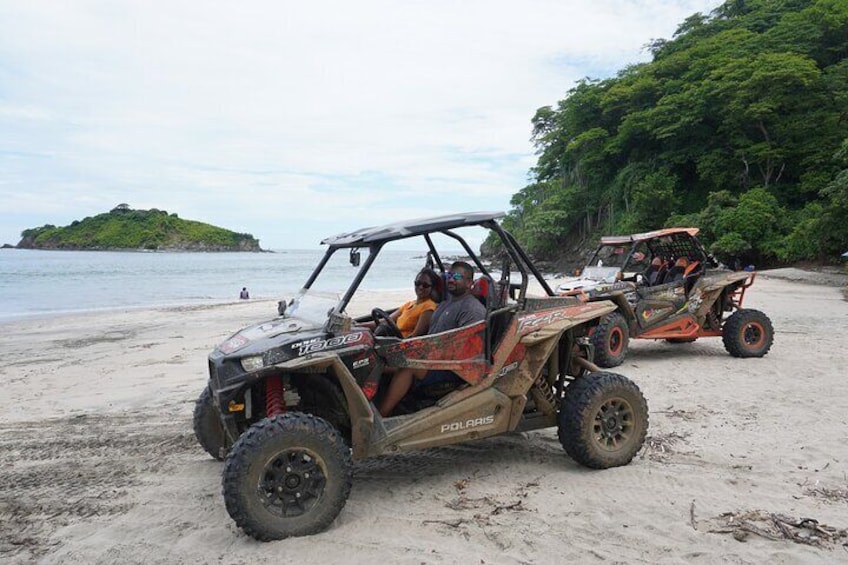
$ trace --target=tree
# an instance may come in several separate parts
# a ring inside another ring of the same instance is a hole
[[[682,22],[672,40],[651,41],[652,62],[624,67],[613,79],[582,79],[556,104],[539,108],[533,118],[532,138],[538,154],[530,183],[515,196],[505,222],[538,253],[551,254],[571,240],[591,238],[595,230],[616,231],[655,229],[674,221],[698,222],[705,240],[727,252],[743,253],[761,265],[805,258],[828,257],[836,247],[848,248],[845,220],[846,165],[835,155],[846,136],[848,117],[848,4],[842,0],[730,0],[708,15],[696,14]]]

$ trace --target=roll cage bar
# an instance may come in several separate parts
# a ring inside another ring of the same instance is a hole
[[[505,215],[501,212],[470,212],[470,213],[419,219],[363,229],[330,237],[320,241],[324,245],[328,245],[328,249],[304,285],[303,289],[309,289],[315,281],[333,254],[342,249],[349,249],[353,252],[360,248],[369,248],[369,254],[364,263],[355,276],[336,308],[337,312],[344,311],[384,245],[392,241],[417,237],[423,237],[433,259],[440,270],[444,273],[445,267],[430,234],[438,233],[451,238],[459,243],[481,273],[490,278],[490,273],[464,239],[451,230],[462,227],[479,226],[497,233],[511,265],[515,267],[521,275],[521,284],[516,288],[518,292],[517,301],[522,304],[526,296],[529,276],[528,271],[532,274],[548,296],[554,296],[553,291],[513,236],[498,224],[497,220]]]
[[[630,264],[631,259],[640,244],[644,243],[653,256],[660,256],[665,258],[685,256],[691,260],[697,260],[706,264],[709,260],[709,256],[703,249],[696,236],[698,228],[668,228],[652,232],[623,236],[612,236],[602,237],[599,245],[589,261],[589,265],[594,264],[601,249],[607,246],[626,245],[630,246],[621,264],[622,268]]]

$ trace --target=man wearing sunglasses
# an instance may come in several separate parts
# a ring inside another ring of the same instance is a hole
[[[428,334],[434,334],[460,328],[484,320],[486,316],[486,308],[470,293],[473,285],[474,269],[469,263],[458,261],[451,264],[450,269],[447,273],[446,285],[449,296],[438,305],[431,319]],[[393,376],[385,395],[380,403],[379,412],[385,417],[391,414],[397,404],[409,391],[415,379],[420,387],[447,386],[462,384],[463,380],[451,371],[439,370],[426,371],[402,368]]]

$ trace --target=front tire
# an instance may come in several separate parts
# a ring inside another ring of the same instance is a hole
[[[629,341],[629,331],[627,323],[623,315],[618,312],[613,312],[603,317],[598,325],[591,334],[591,341],[595,350],[594,362],[600,367],[607,368],[618,366],[623,362],[627,352]]]
[[[338,431],[323,419],[305,413],[287,413],[260,421],[243,434],[232,448],[224,466],[223,477],[223,493],[227,510],[237,525],[249,535],[261,541],[277,540],[293,536],[311,535],[325,530],[340,513],[348,498],[352,482],[352,461],[349,449]]]
[[[725,348],[732,356],[741,358],[762,357],[767,354],[773,342],[774,332],[770,319],[762,312],[752,309],[738,309],[726,321],[722,329],[722,337]]]
[[[558,436],[561,444],[570,457],[583,466],[598,469],[627,465],[641,448],[645,440],[648,424],[648,411],[647,404],[637,385],[625,377],[616,373],[597,372],[578,378],[566,388],[559,416]]]
[[[225,444],[225,432],[218,413],[212,402],[212,394],[210,389],[207,385],[196,401],[193,414],[193,427],[196,439],[203,449],[218,461],[223,461],[226,453]]]

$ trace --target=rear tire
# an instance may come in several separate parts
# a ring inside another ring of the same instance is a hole
[[[339,514],[348,498],[352,482],[352,461],[350,451],[339,432],[323,419],[305,413],[289,413],[262,420],[249,428],[233,446],[224,466],[223,477],[223,493],[227,510],[237,525],[249,535],[261,541],[278,540],[293,536],[311,535],[325,530]]]
[[[774,334],[773,326],[769,318],[762,312],[752,309],[739,309],[728,318],[722,327],[722,337],[725,348],[732,356],[741,358],[762,357],[768,353],[773,342]]]
[[[595,327],[591,335],[591,341],[595,350],[594,362],[600,367],[608,368],[620,365],[626,357],[629,341],[629,331],[627,323],[623,315],[618,312],[613,312],[603,317],[597,327]]]
[[[570,457],[580,464],[590,468],[601,469],[627,465],[643,446],[648,426],[648,411],[647,404],[637,385],[624,376],[615,373],[597,372],[577,379],[566,388],[559,416],[558,436],[561,444]]]
[[[200,395],[196,401],[193,414],[193,427],[196,438],[201,447],[214,458],[219,461],[223,461],[226,453],[225,448],[225,433],[218,413],[213,405],[211,389],[207,386]]]

